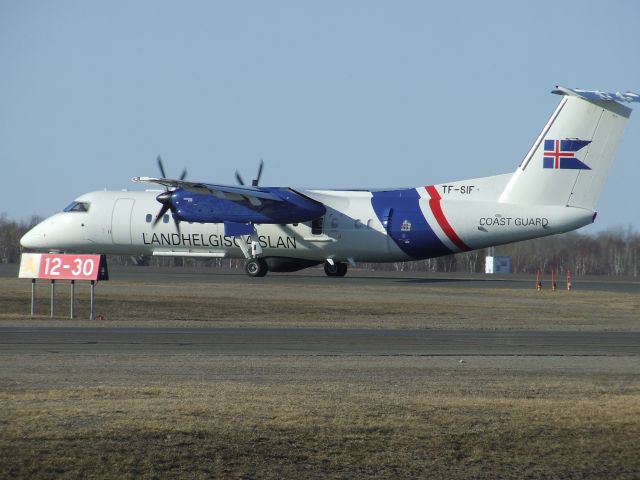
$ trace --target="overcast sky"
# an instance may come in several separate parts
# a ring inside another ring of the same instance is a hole
[[[21,1],[0,1],[0,160],[3,196],[0,212],[17,221],[58,211],[80,194],[97,189],[141,189],[129,179],[137,175],[158,176],[155,158],[161,153],[169,176],[176,176],[187,166],[190,180],[233,184],[236,168],[249,180],[254,175],[260,159],[265,159],[264,185],[337,188],[419,186],[514,171],[560,99],[548,92],[556,85],[612,91],[640,90],[640,1],[525,2],[301,1]],[[631,225],[640,230],[640,110],[632,116],[600,200],[598,221],[585,232]]]

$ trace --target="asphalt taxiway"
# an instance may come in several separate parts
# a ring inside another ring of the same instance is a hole
[[[454,356],[640,356],[640,332],[470,331],[359,329],[262,328],[117,328],[105,326],[98,328],[58,327],[0,327],[0,346],[3,354],[117,354],[121,353],[150,354],[164,353],[169,354],[249,355],[270,356]]]

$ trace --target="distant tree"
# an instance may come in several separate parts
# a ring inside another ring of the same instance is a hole
[[[604,275],[637,277],[640,273],[639,259],[640,255],[640,234],[630,226],[626,228],[611,229],[594,235],[586,235],[573,232],[506,245],[496,248],[500,255],[507,255],[511,257],[511,267],[513,273],[534,273],[539,269],[545,271],[552,269],[559,273],[564,273],[567,269],[577,275]]]
[[[499,246],[495,248],[495,255],[510,256],[511,273],[535,274],[537,270],[548,272],[552,269],[562,276],[569,270],[575,275],[604,275],[638,277],[640,273],[640,234],[630,227],[613,229],[593,235],[588,235],[572,232]],[[438,272],[458,272],[479,273],[484,272],[484,260],[487,253],[485,249],[413,262],[396,262],[392,264],[362,264],[361,267],[379,270]]]
[[[42,220],[41,217],[35,215],[27,222],[17,222],[8,220],[6,212],[0,213],[0,263],[15,263],[19,261],[20,255],[20,238],[31,228]]]

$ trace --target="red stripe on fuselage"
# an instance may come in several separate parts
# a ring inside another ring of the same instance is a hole
[[[467,251],[472,250],[460,238],[449,223],[444,214],[440,203],[441,197],[435,186],[431,185],[425,187],[430,197],[429,206],[440,227],[446,235],[457,247],[463,251]]]

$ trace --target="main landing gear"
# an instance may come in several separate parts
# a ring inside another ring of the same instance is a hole
[[[268,266],[266,262],[263,258],[255,257],[246,260],[245,265],[245,272],[251,277],[263,277],[267,274],[268,270]]]
[[[324,268],[325,274],[330,277],[343,277],[347,273],[347,269],[348,265],[345,263],[339,262],[335,262],[332,264],[328,262],[324,262]]]
[[[253,277],[263,277],[269,272],[269,265],[265,259],[261,257],[246,258],[245,265],[245,271],[248,276]],[[344,277],[347,272],[348,264],[340,262],[332,262],[334,263],[324,262],[324,268],[325,274],[330,277]],[[270,263],[274,271],[294,271],[309,267],[318,263],[310,262],[310,264],[306,264],[293,269],[289,264],[289,268],[283,268],[283,265]]]

